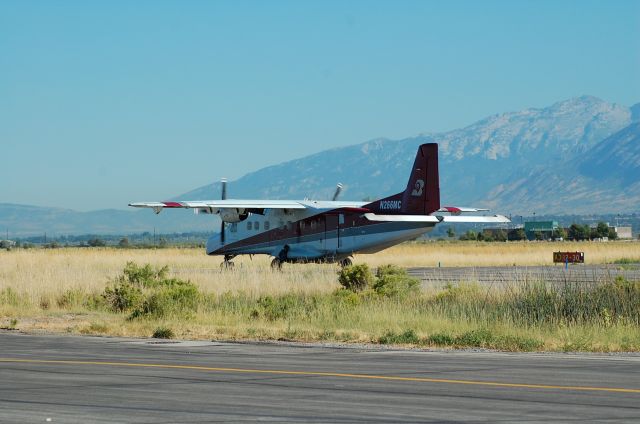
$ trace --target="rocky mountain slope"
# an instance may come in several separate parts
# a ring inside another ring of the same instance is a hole
[[[314,155],[258,170],[231,183],[229,187],[232,197],[277,198],[330,198],[337,182],[345,184],[344,198],[355,199],[374,198],[398,192],[404,187],[416,148],[420,143],[435,142],[440,146],[441,191],[444,204],[487,206],[504,213],[525,214],[536,210],[557,213],[576,213],[610,212],[613,205],[609,200],[617,197],[616,207],[626,210],[639,208],[630,200],[625,202],[620,194],[628,190],[632,180],[640,179],[637,169],[632,169],[627,179],[604,182],[585,172],[578,164],[606,139],[610,148],[618,143],[619,137],[607,138],[622,130],[633,133],[638,127],[630,126],[637,114],[638,105],[631,108],[609,103],[590,95],[563,101],[542,109],[530,109],[491,116],[464,128],[440,134],[426,134],[401,140],[376,139],[362,144],[324,151]],[[220,188],[216,182],[176,197],[182,199],[204,199],[217,198]],[[626,148],[639,153],[640,144],[629,142]]]
[[[404,189],[417,146],[422,143],[435,142],[439,144],[442,204],[488,207],[499,213],[518,215],[618,213],[640,212],[640,103],[630,107],[613,104],[591,96],[584,96],[559,102],[545,108],[533,108],[491,116],[464,128],[442,133],[421,135],[401,140],[378,139],[355,145],[323,151],[316,154],[257,170],[229,183],[229,198],[329,199],[340,181],[346,187],[341,198],[358,200],[382,197]],[[195,216],[188,211],[170,211],[156,216],[149,211],[124,211],[110,210],[86,212],[5,204],[0,204],[0,229],[9,228],[12,233],[34,235],[47,231],[62,234],[95,233],[124,233],[150,231],[155,227],[161,232],[204,231],[218,228],[212,216]],[[220,183],[208,184],[173,198],[183,200],[214,199],[220,196]]]

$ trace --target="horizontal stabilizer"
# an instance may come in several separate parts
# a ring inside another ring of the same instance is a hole
[[[440,216],[441,222],[448,223],[507,223],[511,222],[508,218],[502,215],[495,215],[491,216]]]
[[[370,213],[365,213],[364,216],[367,220],[371,221],[388,222],[430,222],[437,223],[441,221],[437,218],[439,217],[428,215],[381,215]]]

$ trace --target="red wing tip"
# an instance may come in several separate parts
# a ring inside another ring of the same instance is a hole
[[[177,202],[162,202],[165,206],[166,207],[182,207],[182,204],[181,204]]]

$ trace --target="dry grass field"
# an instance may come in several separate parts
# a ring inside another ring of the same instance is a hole
[[[335,302],[338,266],[332,265],[285,265],[282,272],[272,272],[267,257],[237,258],[235,271],[220,271],[220,258],[207,257],[201,249],[154,249],[62,248],[0,251],[0,327],[15,328],[26,331],[54,331],[131,336],[149,336],[159,327],[171,328],[177,338],[330,340],[372,342],[386,339],[396,343],[413,343],[417,340],[437,340],[441,336],[482,332],[489,328],[503,341],[485,345],[518,350],[520,345],[510,347],[513,340],[539,340],[537,347],[547,350],[640,350],[640,328],[626,318],[611,323],[607,309],[602,311],[604,324],[562,323],[524,327],[508,319],[497,322],[489,315],[450,314],[450,307],[433,307],[433,299],[447,298],[451,293],[424,293],[419,300],[372,300],[365,297],[352,298]],[[407,243],[373,255],[357,255],[354,263],[367,263],[373,268],[386,264],[403,266],[466,266],[551,265],[552,252],[558,250],[584,250],[587,263],[604,263],[622,259],[640,259],[640,242],[586,243],[506,243],[439,242],[435,243]],[[193,314],[170,313],[161,317],[134,319],[123,313],[114,313],[97,304],[107,286],[111,285],[129,261],[159,268],[168,265],[169,276],[192,282],[203,298]],[[485,298],[501,295],[474,291],[474,296]],[[411,337],[395,337],[408,331]]]

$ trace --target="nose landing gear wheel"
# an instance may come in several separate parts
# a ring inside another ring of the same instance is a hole
[[[351,266],[352,264],[352,260],[349,258],[345,258],[339,262],[339,265],[344,268],[344,267]]]

